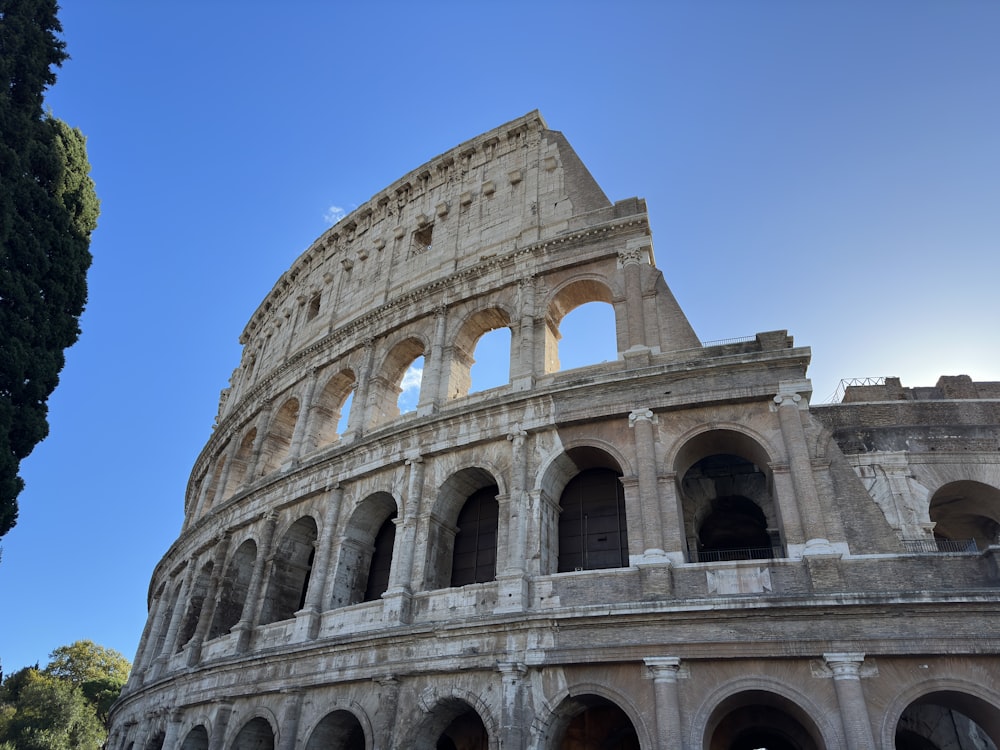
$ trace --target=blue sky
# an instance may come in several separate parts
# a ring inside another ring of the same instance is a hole
[[[1000,380],[997,324],[1000,319],[1000,5],[990,2],[793,2],[789,1],[401,3],[67,0],[60,14],[70,55],[46,101],[56,115],[85,131],[102,208],[81,340],[69,351],[61,384],[49,402],[51,434],[24,463],[20,523],[3,539],[0,569],[0,657],[5,673],[40,660],[56,647],[85,637],[133,656],[145,619],[145,597],[152,568],[178,534],[188,472],[210,433],[220,392],[240,358],[237,336],[282,271],[326,228],[331,208],[350,210],[409,170],[471,137],[538,108],[552,129],[562,130],[612,201],[637,195],[648,199],[657,263],[702,341],[783,328],[813,350],[814,403],[828,400],[840,378],[897,375],[909,386],[932,385],[942,373]]]

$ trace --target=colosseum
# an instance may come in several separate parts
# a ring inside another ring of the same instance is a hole
[[[214,430],[190,474],[182,532],[151,575],[148,618],[128,684],[111,714],[111,750],[529,750],[995,750],[1000,743],[1000,383],[948,375],[932,387],[906,387],[893,377],[850,383],[838,404],[810,404],[809,352],[782,329],[722,342],[700,342],[655,263],[645,202],[635,197],[611,203],[563,136],[532,112],[442,154],[393,183],[320,236],[276,283],[241,333],[242,358],[222,396]],[[560,370],[560,328],[570,311],[591,302],[614,319],[609,361]],[[491,331],[509,339],[509,370],[496,388],[472,389],[477,343]],[[404,374],[419,360],[423,374],[414,408],[399,408]]]

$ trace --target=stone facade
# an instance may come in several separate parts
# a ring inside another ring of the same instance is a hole
[[[895,380],[859,386],[836,405],[810,406],[809,352],[783,331],[701,345],[654,262],[648,218],[641,198],[610,203],[563,137],[532,112],[443,154],[394,183],[321,236],[278,281],[242,333],[243,357],[222,397],[215,430],[191,472],[183,531],[152,574],[148,618],[128,685],[112,713],[112,750],[486,749],[832,750],[994,748],[1000,743],[1000,546],[1000,386],[946,377],[935,388],[905,389]],[[559,368],[559,329],[566,314],[589,301],[608,305],[615,319],[617,360],[564,371]],[[509,379],[505,386],[470,394],[470,370],[479,338],[494,330],[510,330]],[[400,383],[409,365],[421,356],[424,364],[417,409],[399,414]]]

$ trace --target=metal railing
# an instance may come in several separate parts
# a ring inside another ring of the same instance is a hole
[[[707,341],[700,342],[702,347],[708,348],[709,347],[733,344],[747,343],[756,341],[756,335],[749,335],[751,336],[746,336],[731,338]]]
[[[778,547],[761,547],[708,550],[694,550],[690,551],[691,562],[712,562],[772,559],[783,556],[783,550]]]
[[[978,553],[978,547],[975,539],[959,540],[933,539],[918,539],[916,540],[903,540],[904,549],[909,553],[924,554],[947,553]]]

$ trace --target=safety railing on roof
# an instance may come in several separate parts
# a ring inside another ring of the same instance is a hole
[[[726,345],[752,342],[756,340],[756,335],[747,336],[701,342],[701,347],[710,347]]]

